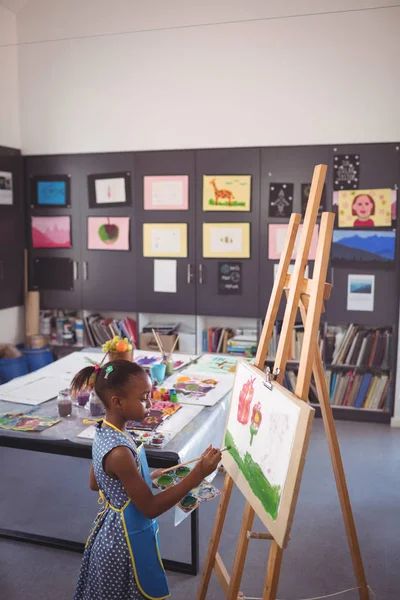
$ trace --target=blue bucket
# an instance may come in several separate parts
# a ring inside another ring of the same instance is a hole
[[[0,384],[5,383],[17,377],[25,375],[28,373],[28,366],[25,357],[21,356],[22,357],[4,359],[0,359]]]
[[[35,371],[53,362],[54,360],[52,352],[50,346],[45,346],[41,348],[30,348],[18,347],[27,363],[28,368],[29,372]]]

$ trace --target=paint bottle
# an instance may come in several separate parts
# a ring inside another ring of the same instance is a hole
[[[70,417],[72,413],[72,400],[69,389],[58,392],[57,404],[59,416],[62,418],[66,417]]]
[[[170,402],[177,403],[178,401],[178,399],[177,394],[175,390],[174,390],[170,392]]]
[[[168,402],[170,401],[170,395],[167,391],[163,396],[163,401]]]
[[[154,401],[161,400],[162,397],[161,392],[157,389],[155,389],[153,393],[153,399]]]

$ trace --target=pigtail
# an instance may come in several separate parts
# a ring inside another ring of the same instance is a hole
[[[92,365],[84,368],[75,375],[71,383],[71,390],[73,395],[78,394],[81,390],[94,387],[94,383],[96,371],[96,366]]]

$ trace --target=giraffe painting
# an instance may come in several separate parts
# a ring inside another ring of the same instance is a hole
[[[250,211],[251,187],[251,176],[241,176],[229,175],[225,176],[219,175],[203,175],[203,211]]]

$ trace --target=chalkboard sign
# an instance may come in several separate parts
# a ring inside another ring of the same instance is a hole
[[[240,295],[242,292],[242,262],[220,262],[218,270],[218,293],[228,295]]]

